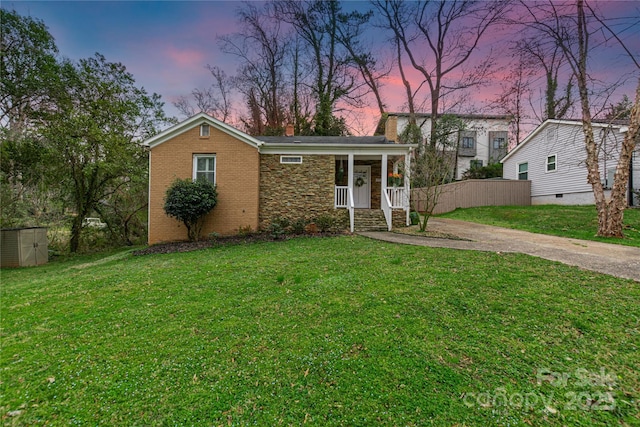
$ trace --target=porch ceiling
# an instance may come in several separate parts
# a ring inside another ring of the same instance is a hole
[[[360,155],[356,154],[355,156],[354,154],[354,160],[363,161],[380,161],[382,157],[382,154],[374,155]],[[335,158],[337,160],[342,160],[347,161],[348,159],[348,155],[336,155]],[[389,155],[389,158],[402,157],[399,155]]]

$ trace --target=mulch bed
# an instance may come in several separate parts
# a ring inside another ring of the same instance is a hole
[[[432,230],[428,229],[424,231],[420,231],[418,226],[414,225],[413,226],[396,228],[393,231],[394,233],[418,236],[432,238],[454,240],[471,241],[468,239],[462,238],[453,234],[437,231]]]
[[[159,244],[135,251],[131,254],[137,256],[155,254],[165,254],[181,252],[187,252],[223,246],[262,242],[283,241],[301,237],[314,238],[335,237],[346,233],[320,233],[299,235],[287,234],[276,237],[266,233],[257,233],[243,236],[232,236],[220,237],[213,239],[190,242],[186,241]]]

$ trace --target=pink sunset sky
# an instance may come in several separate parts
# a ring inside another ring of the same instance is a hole
[[[235,9],[242,4],[237,2],[215,1],[174,2],[168,1],[114,2],[92,1],[3,1],[2,7],[43,21],[55,39],[61,55],[75,60],[101,53],[110,61],[123,63],[134,76],[139,86],[161,95],[168,115],[180,116],[172,104],[180,95],[187,95],[195,88],[204,88],[213,83],[206,64],[219,66],[229,75],[234,75],[238,64],[234,58],[221,52],[216,37],[236,32]],[[623,79],[623,84],[609,101],[617,103],[625,93],[632,99],[639,72],[621,49],[609,48],[592,57],[592,76],[606,82]],[[636,58],[640,58],[640,0],[593,2],[611,22]],[[497,68],[494,77],[487,84],[468,93],[468,100],[459,112],[500,113],[488,107],[500,91],[499,85],[510,70]],[[473,60],[481,60],[488,51],[501,52],[501,65],[505,65],[510,58],[506,43],[515,36],[507,30],[496,30],[483,39],[482,46]],[[382,92],[388,111],[404,111],[403,88],[398,73],[395,69],[384,83]],[[355,134],[371,134],[379,117],[376,107],[348,111],[346,116]],[[368,37],[381,59],[390,54],[386,36],[379,29],[371,27]],[[370,10],[369,2],[343,2],[345,9]],[[540,104],[544,80],[540,78],[534,91],[533,105]],[[539,123],[535,118],[528,118],[527,125],[533,127]],[[421,80],[416,73],[411,73],[415,87]]]

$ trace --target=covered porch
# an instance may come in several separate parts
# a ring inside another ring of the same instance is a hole
[[[393,226],[393,211],[403,211],[404,222],[408,225],[410,224],[410,179],[409,174],[411,158],[410,154],[406,150],[404,154],[358,154],[352,153],[335,156],[334,208],[339,209],[345,209],[349,210],[350,231],[354,231],[356,227],[355,223],[357,210],[381,210],[384,215],[387,230],[391,230]]]

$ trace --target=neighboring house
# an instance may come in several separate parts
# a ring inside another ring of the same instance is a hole
[[[491,163],[496,163],[506,155],[508,146],[508,132],[511,121],[510,116],[502,115],[490,115],[456,114],[455,116],[463,120],[467,126],[465,131],[458,133],[456,142],[458,148],[456,155],[457,159],[454,174],[456,180],[461,179],[464,172],[471,168],[486,166]],[[385,125],[385,136],[392,141],[397,141],[409,122],[409,113],[388,113]],[[422,134],[427,141],[431,131],[431,114],[419,112],[416,116],[418,126],[422,129]]]
[[[595,204],[592,187],[587,180],[586,155],[585,142],[581,121],[567,120],[547,120],[538,127],[502,159],[503,167],[503,178],[508,179],[527,179],[531,181],[532,204]],[[613,178],[618,161],[621,144],[627,130],[627,125],[602,123],[593,123],[594,136],[599,146],[599,162],[601,178],[606,189],[610,189],[613,183]],[[629,205],[636,206],[640,204],[637,196],[633,195],[632,189],[640,189],[640,153],[635,150],[630,167]],[[611,191],[606,191],[607,198]]]
[[[253,137],[204,113],[200,113],[144,141],[149,148],[149,244],[186,239],[186,232],[182,223],[167,216],[163,209],[166,190],[176,178],[208,179],[218,187],[218,204],[207,217],[203,230],[204,235],[214,232],[224,235],[236,234],[242,229],[265,229],[276,218],[313,221],[322,216],[330,215],[352,231],[359,228],[359,216],[370,210],[379,213],[386,229],[391,229],[392,224],[409,223],[409,178],[404,176],[398,187],[388,186],[388,173],[397,172],[400,164],[410,162],[412,145],[396,144],[383,137],[293,137],[292,126],[287,129],[288,136],[276,137]]]

